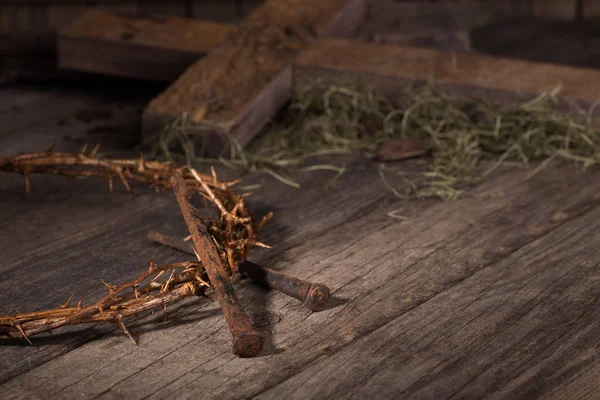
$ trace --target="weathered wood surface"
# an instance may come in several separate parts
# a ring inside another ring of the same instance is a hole
[[[235,25],[176,17],[165,17],[141,18],[101,9],[93,9],[82,14],[58,33],[58,63],[61,68],[134,78],[156,80],[172,82],[190,65],[226,39],[226,37],[236,29]]]
[[[495,101],[523,99],[561,87],[560,96],[565,102],[583,107],[593,105],[600,97],[600,71],[596,70],[502,58],[472,53],[454,52],[431,49],[364,43],[342,39],[325,39],[319,41],[297,57],[295,64],[295,81],[299,84],[309,83],[318,79],[327,81],[345,79],[365,81],[371,83],[388,95],[394,96],[403,87],[433,80],[447,89],[466,95],[473,95],[487,97]]]
[[[355,161],[332,189],[322,189],[332,173],[296,173],[302,189],[292,189],[262,175],[248,175],[242,185],[263,184],[248,201],[257,216],[272,210],[276,216],[264,229],[264,239],[275,249],[254,251],[250,259],[303,278],[326,283],[334,292],[330,309],[313,314],[298,302],[276,292],[266,292],[244,281],[237,283],[238,293],[257,326],[268,334],[265,357],[241,360],[231,354],[227,329],[217,304],[204,299],[191,300],[170,308],[168,323],[162,323],[162,312],[145,317],[129,328],[141,345],[135,346],[112,326],[76,327],[50,337],[33,339],[36,347],[15,343],[0,345],[0,388],[4,398],[250,398],[336,398],[340,397],[471,398],[492,395],[498,398],[575,398],[596,393],[600,363],[598,353],[600,258],[600,204],[598,171],[583,173],[569,166],[552,166],[526,182],[524,171],[506,169],[469,191],[468,196],[454,203],[404,201],[396,198],[383,186],[374,163]],[[158,262],[183,261],[190,256],[149,243],[144,236],[149,229],[185,236],[185,224],[170,192],[158,194],[138,186],[129,194],[121,188],[110,194],[104,182],[33,176],[31,195],[25,195],[21,177],[2,173],[0,181],[0,250],[3,254],[0,305],[1,313],[41,309],[63,303],[74,290],[79,297],[96,298],[105,292],[98,278],[116,284],[136,275],[152,259]],[[52,100],[48,93],[29,93],[21,98],[15,90],[11,96],[26,113],[33,113],[40,103]],[[418,161],[387,166],[385,175],[393,184],[402,181],[401,172],[417,167]],[[0,145],[19,142],[33,144],[26,136],[0,136]],[[3,123],[11,121],[10,102],[0,103],[0,117]],[[78,106],[53,99],[58,107],[77,115]],[[398,209],[411,220],[401,221],[387,217],[387,212]],[[60,138],[62,131],[47,134]]]
[[[250,141],[291,97],[292,75],[288,66],[298,51],[304,49],[316,36],[349,35],[354,33],[364,19],[366,6],[364,0],[335,0],[307,2],[295,0],[269,0],[255,10],[240,24],[238,29],[220,46],[186,70],[165,92],[151,101],[145,111],[143,119],[143,130],[145,135],[153,135],[164,126],[165,120],[177,118],[186,113],[191,116],[191,123],[203,128],[198,136],[208,154],[216,155],[228,144],[227,136],[231,137],[243,146]]]
[[[99,144],[109,150],[113,147],[122,148],[136,146],[141,139],[139,126],[142,108],[146,101],[162,89],[162,85],[147,83],[137,83],[111,79],[97,79],[94,83],[76,78],[72,81],[68,80],[60,83],[40,85],[13,85],[0,88],[0,117],[2,121],[0,128],[0,157],[6,157],[22,152],[43,148],[48,148],[55,144],[58,148],[68,151],[78,151],[87,141],[92,146]],[[120,91],[118,97],[113,94],[116,87]]]

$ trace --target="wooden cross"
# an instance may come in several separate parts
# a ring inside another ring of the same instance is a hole
[[[161,34],[149,39],[143,35],[144,26],[129,23],[129,33],[115,28],[111,37],[97,35],[96,39],[121,43],[125,34],[126,47],[106,62],[99,50],[81,59],[74,57],[86,44],[78,41],[78,29],[91,24],[90,20],[75,22],[59,34],[59,58],[61,66],[82,69],[92,70],[100,65],[126,76],[139,75],[135,66],[145,59],[147,67],[140,76],[160,80],[170,80],[189,63],[190,57],[202,57],[183,72],[168,89],[150,102],[143,115],[143,134],[148,137],[163,129],[166,122],[186,114],[198,129],[197,142],[211,157],[222,151],[231,137],[241,146],[246,146],[291,98],[294,86],[309,83],[318,79],[333,82],[342,79],[369,81],[385,94],[393,96],[407,85],[435,78],[438,84],[453,92],[487,97],[496,102],[510,101],[550,91],[561,85],[562,101],[585,107],[595,103],[600,93],[600,71],[562,66],[504,59],[472,53],[399,46],[349,39],[365,21],[368,0],[267,0],[236,27],[170,18],[154,22],[163,24]],[[143,51],[150,44],[163,50],[152,57]]]

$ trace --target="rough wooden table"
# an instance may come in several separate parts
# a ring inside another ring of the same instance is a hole
[[[584,174],[571,166],[552,166],[527,181],[525,171],[504,168],[456,202],[406,201],[394,197],[381,183],[376,164],[355,160],[332,189],[323,189],[333,173],[327,171],[296,173],[301,189],[292,189],[264,175],[247,175],[242,185],[262,184],[248,203],[257,216],[273,210],[276,217],[264,227],[263,237],[274,249],[256,249],[249,259],[293,275],[328,284],[334,293],[329,309],[314,314],[296,300],[256,287],[244,280],[235,284],[241,299],[256,326],[267,334],[264,356],[245,360],[232,355],[228,329],[217,302],[195,298],[170,308],[167,323],[161,311],[129,326],[140,345],[136,346],[113,326],[72,327],[49,337],[34,337],[34,347],[22,341],[0,343],[0,393],[2,398],[300,398],[479,398],[485,395],[504,399],[556,398],[594,398],[600,388],[600,172],[592,169]],[[42,176],[31,177],[32,192],[26,196],[21,177],[0,173],[0,313],[33,311],[62,304],[73,292],[90,300],[106,292],[99,278],[115,284],[135,276],[153,260],[164,263],[190,259],[185,254],[149,243],[145,235],[150,229],[185,236],[185,224],[171,192],[159,193],[137,186],[129,193],[119,186],[110,194],[106,182]],[[100,85],[80,91],[49,87],[6,87],[0,89],[0,156],[43,148],[56,142],[61,150],[74,151],[86,140],[104,142],[106,151],[124,149],[140,138],[134,129],[143,103],[154,94],[150,89],[126,87],[129,97],[117,99]],[[392,184],[402,181],[398,171],[415,167],[411,162],[387,166],[386,175]],[[390,218],[386,213],[398,209],[409,221]]]

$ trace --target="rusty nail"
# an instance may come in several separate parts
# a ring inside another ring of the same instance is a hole
[[[210,235],[199,218],[197,211],[190,202],[190,197],[183,177],[180,171],[176,171],[170,182],[189,230],[197,254],[201,260],[221,307],[233,338],[233,353],[238,356],[251,357],[259,355],[262,350],[264,339],[262,333],[254,329],[248,317],[241,306],[232,284],[228,273],[220,258],[215,245],[212,240]]]
[[[322,311],[326,306],[330,296],[330,290],[326,285],[318,283],[312,283],[280,272],[267,268],[265,268],[246,260],[238,266],[240,272],[248,276],[256,282],[263,285],[277,290],[289,296],[297,299],[301,301],[312,311]]]
[[[267,268],[261,266],[246,260],[240,264],[238,268],[239,272],[248,276],[256,283],[279,291],[304,303],[311,311],[322,311],[326,306],[330,296],[330,290],[326,285],[318,283],[313,283]],[[157,232],[152,231],[148,233],[148,238],[152,241],[190,254],[194,254],[192,244],[183,240]]]

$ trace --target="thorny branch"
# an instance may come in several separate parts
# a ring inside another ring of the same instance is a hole
[[[206,227],[216,246],[218,254],[230,277],[234,275],[238,264],[244,261],[251,248],[256,245],[268,247],[257,239],[256,230],[261,227],[271,218],[272,214],[267,215],[261,222],[255,223],[244,202],[244,195],[235,194],[230,188],[238,182],[220,182],[213,168],[211,175],[204,175],[187,167],[177,168],[167,162],[144,161],[143,156],[136,160],[113,160],[97,158],[97,147],[87,154],[85,148],[79,153],[59,153],[51,149],[44,152],[26,153],[12,158],[0,159],[0,171],[11,171],[23,174],[29,192],[29,175],[33,173],[55,174],[73,177],[99,176],[108,179],[110,188],[115,177],[121,180],[129,191],[129,180],[137,181],[158,189],[170,188],[169,178],[180,170],[187,188],[198,192],[218,209],[220,218],[206,220]],[[53,309],[37,312],[4,316],[0,316],[0,338],[23,338],[30,342],[29,336],[44,332],[48,332],[66,325],[95,322],[107,322],[114,323],[133,340],[125,325],[124,318],[162,306],[166,314],[166,306],[185,297],[203,295],[211,285],[201,262],[189,262],[157,266],[151,261],[149,269],[131,281],[119,286],[113,286],[103,282],[109,291],[102,299],[85,307],[81,300],[74,306],[69,306],[73,296],[63,306]]]
[[[209,187],[218,188],[222,190],[226,190],[238,182],[220,182],[213,176],[200,174],[196,177],[192,176],[191,170],[184,167],[180,168],[174,166],[169,162],[145,161],[142,154],[139,159],[103,159],[97,157],[99,145],[87,153],[87,145],[78,153],[65,153],[57,152],[52,148],[46,151],[26,153],[13,157],[0,159],[0,171],[14,172],[21,173],[25,179],[26,190],[29,194],[30,189],[29,176],[34,173],[61,175],[71,177],[89,177],[93,176],[107,178],[111,192],[114,179],[119,179],[128,190],[130,190],[130,180],[143,183],[158,190],[171,188],[168,181],[176,170],[182,170],[188,189],[200,189],[202,182]]]
[[[121,330],[133,340],[124,323],[124,318],[158,307],[195,295],[203,295],[209,284],[197,274],[202,270],[201,264],[193,262],[181,263],[158,266],[151,262],[149,270],[132,281],[116,287],[106,284],[109,293],[96,303],[84,307],[81,300],[74,306],[69,307],[73,296],[63,305],[57,308],[43,311],[6,316],[0,316],[0,338],[24,338],[30,342],[28,336],[51,331],[66,325],[82,323],[101,322],[109,322],[117,324]],[[177,276],[164,282],[157,282],[157,278],[165,272],[173,272],[179,269],[183,270]],[[141,284],[155,274],[156,278],[143,286]]]

